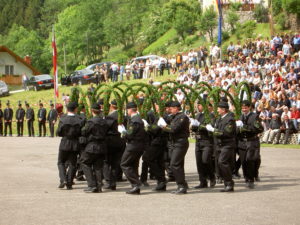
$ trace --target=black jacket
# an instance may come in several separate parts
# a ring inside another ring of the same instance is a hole
[[[25,110],[22,108],[18,108],[16,112],[16,120],[22,120],[23,122],[25,115]]]
[[[3,113],[2,109],[0,109],[0,123],[2,123],[3,117],[4,116]]]
[[[278,119],[277,118],[275,119],[272,118],[269,125],[269,128],[273,130],[276,129],[280,129],[281,125],[281,121]]]
[[[13,116],[13,110],[10,108],[5,108],[4,111],[4,120],[8,120],[6,121],[12,120]]]
[[[128,118],[127,125],[127,131],[124,136],[128,143],[137,143],[142,144],[144,145],[147,140],[146,141],[147,137],[146,132],[144,129],[144,123],[141,118],[140,115],[137,114],[133,116]],[[144,150],[143,148],[142,150]]]
[[[261,121],[258,114],[254,113],[255,112],[250,112],[247,116],[243,115],[240,118],[240,119],[243,123],[243,127],[242,127],[237,130],[238,138],[241,139],[248,139],[257,138],[257,136],[258,134],[263,132],[264,130],[263,125],[262,127]]]
[[[87,138],[87,144],[85,148],[85,151],[90,153],[97,154],[105,154],[107,151],[106,143],[105,141],[108,129],[108,126],[104,119],[98,116],[96,116],[87,121],[83,129],[82,130],[82,136],[83,136]]]
[[[182,112],[180,112],[173,116],[171,123],[168,125],[163,130],[171,134],[170,135],[171,140],[175,142],[179,140],[180,139],[188,139],[189,135],[189,118]]]
[[[58,114],[56,110],[57,109],[51,109],[48,114],[47,119],[49,122],[52,122],[57,120]]]
[[[206,141],[213,142],[213,137],[211,133],[212,132],[208,132],[205,126],[207,125],[205,122],[205,115],[202,111],[202,113],[198,113],[195,118],[195,119],[199,121],[200,125],[198,126],[192,126],[192,131],[195,132],[196,136],[196,138],[197,142],[201,142]],[[211,123],[214,124],[215,122],[215,118],[213,113],[210,113],[210,115]]]
[[[34,111],[32,108],[28,108],[26,111],[26,118],[27,120],[31,120],[34,121],[35,120],[35,116]]]
[[[147,132],[149,136],[150,140],[150,145],[155,146],[166,146],[168,138],[168,134],[161,129],[157,124],[159,117],[155,116],[155,114],[149,114],[151,115],[147,117],[147,122],[149,123],[149,127],[147,128]]]
[[[106,139],[107,147],[109,152],[118,151],[123,151],[126,144],[125,140],[123,139],[118,131],[118,112],[116,111],[111,112],[106,118],[106,122],[108,126],[107,138]]]
[[[41,122],[45,122],[46,120],[46,116],[47,112],[45,108],[42,108],[38,110],[38,114],[37,115],[38,119],[41,119]]]
[[[220,118],[216,120],[215,131],[214,129],[213,135],[217,138],[215,139],[218,145],[227,144],[235,145],[236,143],[236,125],[235,120],[233,116],[233,114],[229,113],[223,118],[220,117]]]
[[[285,121],[282,122],[282,131],[286,131],[287,130],[291,132],[292,133],[297,133],[298,131],[298,130],[294,125],[293,121],[289,120],[288,121],[288,128],[286,125]]]
[[[83,120],[77,115],[65,115],[60,118],[59,124],[57,130],[57,135],[61,137],[62,137],[61,142],[59,148],[60,151],[72,151],[76,152],[80,151],[79,138],[81,135],[81,130],[83,126]]]

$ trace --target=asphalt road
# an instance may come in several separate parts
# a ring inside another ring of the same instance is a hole
[[[106,224],[128,224],[132,225],[139,224],[206,224],[212,225],[219,224],[241,225],[248,224],[300,224],[300,150],[294,149],[280,149],[266,148],[262,150],[261,182],[256,184],[255,190],[247,190],[242,180],[236,180],[235,193],[222,193],[218,191],[223,187],[218,184],[215,189],[196,190],[190,189],[187,195],[178,196],[168,193],[175,189],[175,183],[169,184],[167,193],[154,193],[150,190],[155,186],[155,181],[150,181],[150,187],[143,188],[141,196],[128,196],[124,192],[130,188],[127,182],[119,184],[117,191],[106,191],[96,194],[87,194],[82,191],[87,185],[83,182],[77,182],[72,191],[58,189],[57,155],[60,138],[13,138],[0,138],[0,225],[5,225],[74,224],[91,225]],[[187,180],[190,187],[198,185],[194,154],[194,144],[191,145],[186,158],[186,168]]]

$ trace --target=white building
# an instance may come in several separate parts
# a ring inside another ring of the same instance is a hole
[[[265,7],[268,7],[268,1],[270,0],[221,0],[221,4],[225,5],[223,6],[228,6],[230,3],[239,2],[241,3],[246,6],[244,7],[242,7],[246,9],[248,8],[253,9],[253,7],[246,7],[247,6],[245,5],[251,6],[259,4],[262,2]],[[202,6],[203,11],[204,10],[212,5],[215,6],[216,6],[216,1],[218,0],[199,0]]]
[[[37,75],[41,74],[40,72],[22,58],[6,47],[4,46],[0,46],[0,75],[1,75],[0,79],[4,81],[8,84],[21,84],[22,82],[22,75],[25,74],[29,77],[33,75]]]

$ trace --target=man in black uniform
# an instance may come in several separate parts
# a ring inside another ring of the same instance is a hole
[[[239,121],[235,121],[238,129],[238,148],[241,160],[244,177],[245,177],[246,185],[249,188],[254,188],[255,168],[255,162],[259,159],[260,149],[260,141],[258,135],[259,133],[263,132],[264,129],[261,123],[259,116],[255,113],[251,111],[251,103],[247,100],[242,101],[242,111],[243,113]]]
[[[86,124],[82,130],[82,134],[87,140],[87,144],[84,150],[81,155],[80,160],[82,164],[82,168],[86,178],[88,186],[88,188],[84,190],[87,193],[95,193],[102,192],[102,172],[105,155],[107,152],[107,148],[105,139],[107,133],[108,127],[104,119],[99,116],[100,112],[100,106],[96,103],[92,105],[92,112],[93,118],[89,119]]]
[[[107,134],[106,143],[107,141],[107,147],[108,151],[107,152],[106,167],[108,171],[107,172],[107,182],[108,182],[106,186],[104,186],[104,189],[107,189],[116,190],[116,184],[120,167],[120,164],[122,156],[126,146],[126,144],[125,140],[121,137],[119,132],[118,131],[118,111],[117,104],[116,100],[113,100],[110,105],[110,114],[106,117],[106,121],[109,127]]]
[[[50,107],[51,107],[47,117],[47,120],[49,124],[50,136],[50,137],[54,137],[54,127],[57,120],[58,114],[55,108],[54,109],[54,104],[52,103],[50,103]]]
[[[67,106],[68,113],[60,118],[59,124],[57,130],[57,136],[62,137],[59,148],[58,163],[58,168],[59,172],[60,182],[59,188],[64,188],[66,184],[68,190],[72,189],[73,177],[76,166],[77,155],[80,150],[79,141],[81,134],[81,130],[83,126],[82,120],[76,113],[78,105],[74,102],[70,102]]]
[[[35,118],[34,110],[30,107],[29,103],[25,102],[26,110],[26,118],[28,130],[28,133],[29,137],[33,137],[35,136],[34,131],[34,125],[33,125]]]
[[[46,116],[47,112],[45,108],[44,108],[42,103],[39,104],[40,109],[38,111],[38,116],[37,114],[38,119],[39,131],[39,137],[42,137],[42,134],[45,138],[46,134]],[[43,135],[42,132],[42,128],[43,130]]]
[[[18,137],[23,136],[23,129],[24,123],[25,111],[22,107],[22,105],[19,101],[19,107],[16,112],[16,116],[17,128]]]
[[[192,119],[191,123],[192,129],[196,134],[196,146],[195,151],[196,157],[196,161],[200,184],[194,187],[196,189],[203,188],[207,188],[208,186],[207,180],[210,180],[210,187],[214,187],[216,183],[213,167],[212,157],[214,149],[213,148],[213,137],[211,133],[206,130],[207,121],[206,120],[205,115],[203,111],[203,106],[198,102],[198,109],[199,113],[196,116],[196,121]],[[210,119],[212,124],[216,123],[215,122],[214,115],[210,113]]]
[[[164,131],[170,133],[173,147],[170,164],[170,166],[177,184],[178,186],[177,190],[172,192],[174,194],[187,194],[187,184],[185,180],[184,164],[185,156],[187,152],[189,145],[188,139],[189,135],[189,118],[182,112],[180,112],[181,106],[178,101],[174,101],[170,103],[171,110],[171,114],[174,116],[169,126],[162,117],[158,122],[158,126],[162,127]]]
[[[141,118],[137,112],[137,105],[133,102],[129,102],[126,106],[128,116],[129,116],[127,124],[127,131],[123,125],[119,125],[118,128],[119,133],[126,139],[127,143],[124,153],[121,160],[121,167],[124,173],[131,184],[133,188],[125,193],[129,194],[140,194],[140,187],[141,183],[139,179],[138,171],[139,165],[139,161],[142,155],[145,148],[145,143],[146,133],[144,129],[144,123]]]
[[[10,107],[10,104],[8,100],[7,104],[7,108],[4,109],[4,126],[5,124],[4,132],[4,136],[7,136],[7,128],[9,128],[9,135],[12,136],[12,125],[13,111]]]
[[[145,152],[143,156],[143,161],[147,163],[149,165],[150,169],[152,172],[157,181],[157,186],[152,190],[157,191],[166,191],[165,165],[164,164],[164,155],[167,150],[166,151],[167,145],[167,136],[165,132],[157,125],[159,118],[153,114],[152,116],[148,118],[147,123],[148,121],[149,125],[146,129],[150,139],[150,144],[148,148]],[[156,111],[159,111],[159,107],[156,103],[155,108],[156,106]]]
[[[2,104],[0,100],[0,136],[3,136],[3,115],[4,117],[2,109]]]
[[[234,118],[229,112],[229,106],[227,102],[220,102],[218,105],[218,111],[220,118],[216,122],[215,128],[210,124],[206,125],[206,129],[210,132],[213,132],[213,134],[216,138],[216,151],[217,165],[219,169],[220,176],[224,179],[224,188],[221,192],[230,192],[234,191],[234,183],[232,179],[232,175],[234,158],[234,153],[236,142],[235,138],[236,132],[236,126]]]

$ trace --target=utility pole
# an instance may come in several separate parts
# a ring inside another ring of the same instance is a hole
[[[88,34],[86,31],[86,35],[87,47],[87,53],[86,57],[88,58],[86,58],[87,62],[86,63],[88,62],[89,52],[89,43]]]

